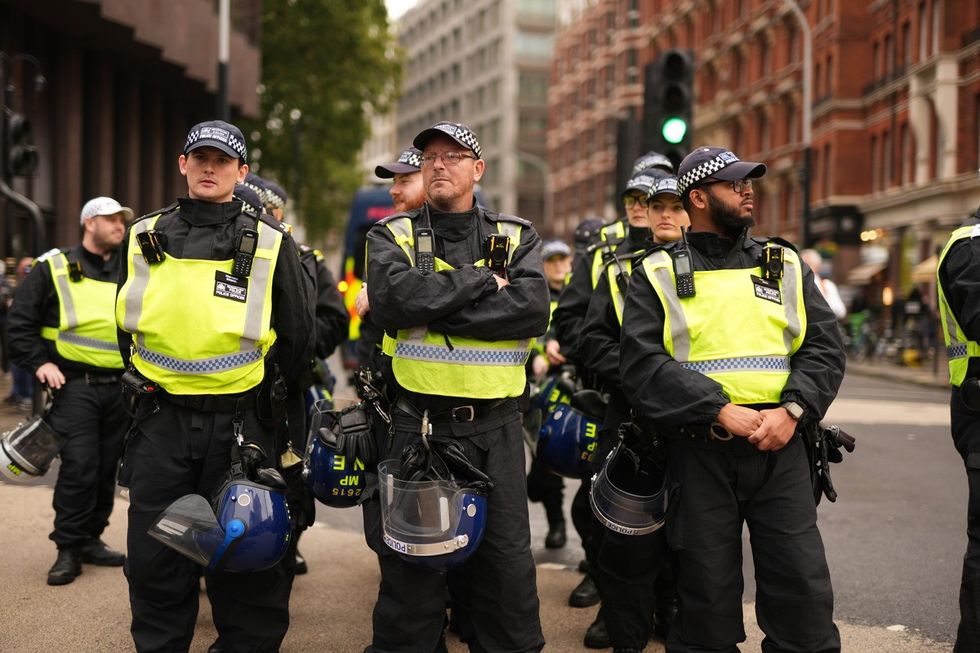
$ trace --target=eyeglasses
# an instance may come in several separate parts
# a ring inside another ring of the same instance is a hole
[[[629,209],[635,206],[646,207],[648,203],[647,198],[631,195],[624,197],[623,201],[625,208]]]
[[[437,159],[441,158],[443,162],[446,166],[456,166],[464,159],[476,159],[476,157],[461,152],[451,151],[439,154],[431,153],[422,155],[422,166],[430,166],[434,164]]]
[[[736,194],[742,194],[747,190],[753,190],[752,180],[747,178],[733,181],[715,180],[709,182],[710,184],[725,183],[729,185]]]

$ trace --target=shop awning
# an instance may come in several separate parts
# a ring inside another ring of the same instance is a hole
[[[933,255],[917,264],[912,269],[911,275],[913,283],[930,283],[935,279],[938,260],[937,256]]]
[[[887,266],[887,262],[876,262],[874,263],[867,263],[859,265],[851,270],[847,276],[848,283],[856,285],[865,285],[869,283],[874,276],[883,270]]]

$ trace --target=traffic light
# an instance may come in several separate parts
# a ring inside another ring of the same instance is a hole
[[[657,151],[670,159],[676,170],[680,162],[690,151],[693,111],[693,83],[694,63],[692,51],[674,48],[664,51],[657,60],[646,67],[644,97],[644,149]]]
[[[35,172],[39,163],[37,150],[32,143],[30,122],[24,115],[13,112],[8,112],[6,118],[5,133],[4,133],[6,157],[5,165],[7,174],[12,177],[19,176],[32,176]]]

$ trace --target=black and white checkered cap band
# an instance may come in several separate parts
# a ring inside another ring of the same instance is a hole
[[[475,134],[463,124],[445,122],[443,123],[438,123],[432,127],[444,132],[461,144],[471,149],[478,158],[482,158],[482,150],[479,142]]]
[[[632,190],[638,190],[647,193],[655,186],[656,182],[654,177],[646,175],[638,175],[633,177],[628,181],[626,189],[627,191]]]
[[[227,146],[237,154],[243,160],[247,158],[247,151],[246,144],[234,134],[222,128],[208,126],[196,130],[192,130],[188,135],[184,149],[185,153],[195,144],[203,140],[221,143]]]
[[[245,180],[241,185],[253,191],[257,196],[263,205],[268,205],[270,193],[266,189]]]
[[[678,188],[678,182],[676,178],[671,176],[658,179],[650,190],[649,194],[651,197],[661,193],[668,193],[680,195]]]
[[[686,189],[712,175],[731,164],[738,162],[739,158],[731,152],[725,151],[707,161],[703,162],[682,175],[678,178],[677,187],[679,193],[683,194]]]
[[[396,162],[415,167],[420,169],[422,162],[422,153],[413,148],[403,151]]]

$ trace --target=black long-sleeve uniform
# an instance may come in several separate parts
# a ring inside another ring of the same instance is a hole
[[[958,387],[951,388],[951,432],[954,445],[964,462],[969,487],[967,518],[968,544],[964,560],[960,591],[960,619],[954,653],[964,653],[980,649],[980,413],[967,407],[962,399]],[[972,341],[980,341],[980,239],[969,238],[958,241],[951,246],[939,268],[939,281],[950,310],[967,338]],[[966,378],[980,378],[980,358],[969,358]],[[975,216],[965,226],[980,225],[980,209]]]
[[[107,525],[114,505],[115,474],[129,420],[122,406],[118,382],[119,370],[101,368],[63,358],[57,351],[55,343],[41,337],[42,326],[58,328],[60,321],[60,305],[48,262],[39,259],[30,273],[19,286],[9,312],[7,327],[12,360],[33,375],[41,365],[53,361],[66,377],[66,383],[56,392],[51,411],[46,417],[47,424],[67,440],[59,453],[61,461],[53,499],[55,513],[54,528],[49,537],[60,548],[71,548],[85,545],[99,538]],[[80,262],[84,278],[115,283],[120,259],[116,252],[106,259],[79,245],[65,252],[69,260]],[[107,319],[112,319],[114,305],[106,305]]]
[[[521,240],[508,265],[509,285],[499,289],[489,268],[472,264],[484,258],[485,237],[499,232],[497,214],[477,206],[461,215],[432,211],[428,218],[435,235],[435,256],[454,267],[450,270],[424,274],[413,266],[383,221],[368,233],[368,290],[372,319],[389,333],[426,324],[433,331],[444,334],[450,343],[456,337],[471,337],[489,341],[534,338],[546,332],[549,314],[548,290],[540,258],[540,239],[529,223],[522,221]],[[448,387],[444,396],[420,395],[396,386],[396,393],[419,408],[432,411],[434,437],[454,437],[470,462],[492,479],[494,486],[487,499],[486,524],[483,540],[462,566],[447,574],[453,584],[467,588],[465,603],[476,639],[485,650],[536,651],[543,646],[529,527],[524,474],[524,443],[516,400],[476,400],[452,396]],[[380,508],[377,501],[365,502],[365,531],[372,548],[378,553],[383,577],[374,611],[374,633],[371,651],[435,650],[444,628],[447,575],[437,574],[403,560],[381,542]],[[392,412],[392,431],[385,457],[399,457],[406,447],[420,440],[420,420],[397,406]],[[471,421],[450,419],[448,408],[467,405],[478,407]],[[427,207],[406,213],[416,229],[425,224]],[[386,378],[398,384],[389,368]]]
[[[704,650],[732,650],[745,638],[742,620],[742,525],[748,523],[756,572],[758,622],[773,650],[801,650],[840,653],[840,636],[833,622],[833,594],[823,545],[816,523],[816,513],[805,448],[798,433],[779,451],[760,451],[743,436],[724,441],[709,437],[703,427],[682,433],[679,427],[710,424],[729,401],[717,382],[697,372],[683,368],[663,347],[664,309],[641,264],[635,266],[625,304],[621,356],[622,382],[635,412],[667,439],[671,502],[666,527],[668,543],[677,556],[679,611],[668,637],[668,649],[681,653]],[[810,270],[802,266],[806,330],[801,346],[791,357],[789,378],[781,394],[781,401],[795,401],[806,409],[805,419],[819,419],[829,407],[844,376],[844,351],[835,317],[816,287]],[[744,230],[735,240],[708,233],[690,233],[691,260],[694,271],[757,268],[765,241],[748,238]],[[664,246],[669,252],[677,243]]]
[[[300,258],[306,271],[314,281],[315,293],[315,332],[314,355],[321,359],[329,357],[339,345],[347,339],[349,324],[349,315],[333,276],[327,267],[324,258],[318,251],[302,244],[300,250]]]

